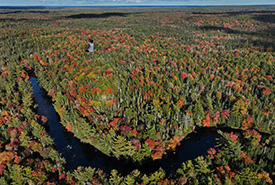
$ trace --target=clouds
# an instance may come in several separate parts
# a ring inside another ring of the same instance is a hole
[[[0,6],[96,6],[129,5],[183,5],[181,6],[190,5],[260,5],[258,4],[265,5],[263,4],[275,5],[275,1],[273,0],[260,0],[262,1],[256,0],[0,0]]]

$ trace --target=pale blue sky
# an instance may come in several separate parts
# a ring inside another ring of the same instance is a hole
[[[0,6],[96,6],[129,5],[179,5],[188,6],[193,5],[197,6],[214,5],[275,5],[275,0],[0,0]]]

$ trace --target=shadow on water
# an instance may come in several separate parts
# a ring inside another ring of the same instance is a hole
[[[109,12],[109,13],[93,14],[79,14],[67,16],[66,18],[80,19],[83,18],[106,18],[116,16],[120,17],[124,17],[130,14],[128,13],[123,13]]]
[[[144,174],[149,174],[157,171],[160,167],[165,170],[166,174],[168,175],[175,172],[181,165],[184,161],[194,159],[201,155],[205,155],[208,149],[214,146],[216,142],[215,137],[217,136],[215,132],[210,129],[201,129],[196,133],[189,134],[181,143],[181,145],[177,148],[175,152],[170,152],[164,156],[162,160],[148,160],[141,166],[137,166],[131,162],[123,159],[119,160],[113,157],[108,157],[89,144],[82,143],[79,139],[75,138],[72,133],[68,132],[60,123],[59,117],[56,112],[52,104],[51,98],[47,94],[37,83],[36,77],[30,79],[37,105],[38,103],[37,114],[46,116],[48,119],[48,132],[53,138],[59,153],[65,158],[67,167],[73,170],[80,166],[96,168],[100,168],[109,174],[113,168],[123,175],[127,175],[136,168]]]

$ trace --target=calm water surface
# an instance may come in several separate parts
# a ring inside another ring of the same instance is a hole
[[[182,141],[180,146],[174,152],[170,152],[164,156],[162,160],[150,161],[146,163],[142,166],[138,167],[125,160],[119,160],[115,158],[109,157],[103,154],[92,146],[81,142],[76,138],[61,125],[58,115],[53,107],[51,99],[43,88],[38,85],[36,78],[31,78],[30,81],[33,88],[36,103],[38,104],[37,114],[46,116],[48,119],[48,132],[53,138],[57,148],[58,152],[60,152],[65,159],[67,167],[73,170],[80,166],[90,166],[93,168],[99,168],[108,173],[113,169],[117,170],[122,174],[127,174],[133,170],[138,169],[144,173],[151,173],[159,169],[160,167],[165,170],[168,175],[176,171],[184,161],[194,159],[201,155],[205,155],[210,147],[214,147],[216,140],[215,141],[216,133],[207,129],[203,129],[195,133],[190,134]]]

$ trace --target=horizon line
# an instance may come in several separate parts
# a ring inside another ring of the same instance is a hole
[[[27,5],[7,5],[1,6],[0,4],[0,8],[6,8],[13,7],[11,8],[22,7],[41,7],[45,8],[50,7],[83,7],[81,8],[88,7],[220,7],[224,6],[228,7],[241,6],[275,6],[275,2],[274,4],[257,4],[245,5],[247,4],[241,5],[93,5],[85,6],[69,5],[65,6],[61,5],[35,5],[31,6]]]

